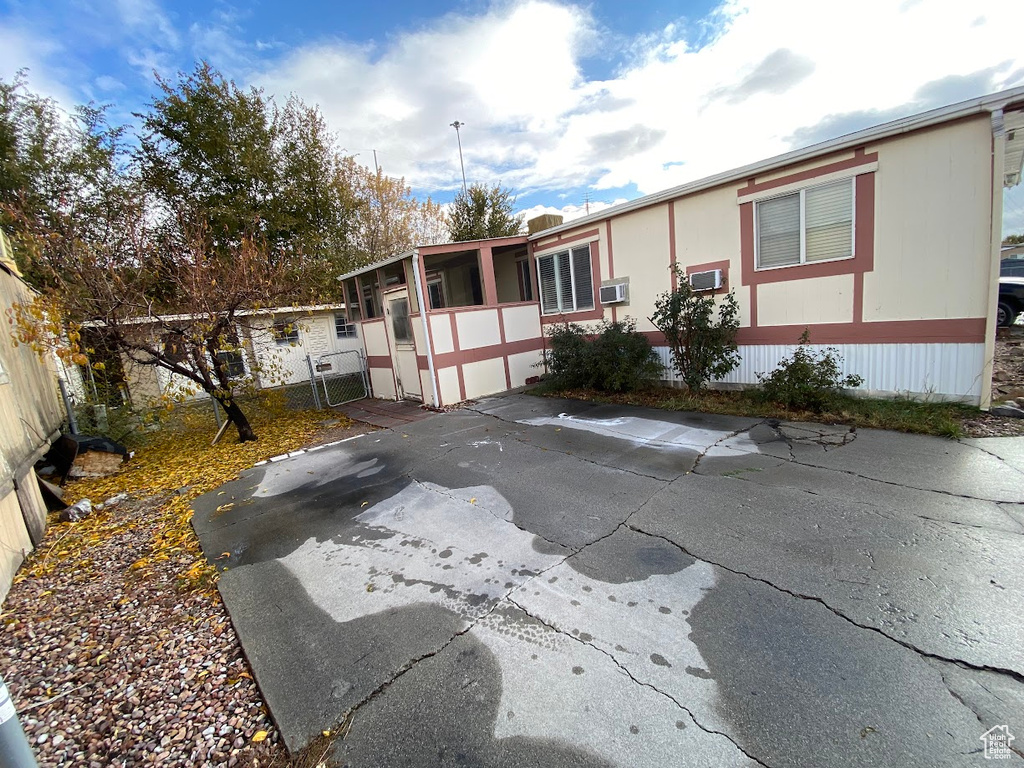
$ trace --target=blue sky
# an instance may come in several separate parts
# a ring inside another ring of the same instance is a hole
[[[203,57],[240,84],[256,84],[282,99],[292,92],[320,106],[342,145],[369,166],[375,150],[386,173],[405,177],[417,194],[447,202],[462,184],[452,120],[460,120],[468,179],[512,187],[523,211],[581,215],[585,199],[593,210],[904,115],[1024,83],[1024,52],[1006,31],[1024,29],[1024,3],[1002,0],[955,3],[945,0],[862,0],[852,3],[793,0],[741,0],[678,2],[507,0],[500,2],[232,2],[179,0],[0,0],[0,78],[27,66],[31,87],[69,106],[89,100],[110,103],[114,114],[127,121],[153,97],[153,71],[172,77]],[[1024,193],[1019,186],[1007,194],[1006,229],[1024,232]]]

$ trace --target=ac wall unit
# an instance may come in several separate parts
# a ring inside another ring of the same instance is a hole
[[[723,270],[719,269],[691,273],[688,277],[690,287],[695,291],[701,291],[716,290],[722,287],[723,283]]]
[[[601,304],[611,304],[624,302],[627,297],[627,283],[620,283],[600,287],[600,300]]]

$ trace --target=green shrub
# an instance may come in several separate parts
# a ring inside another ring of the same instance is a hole
[[[809,331],[805,329],[796,348],[791,357],[783,358],[776,369],[769,374],[757,373],[760,384],[760,393],[763,398],[792,409],[822,412],[832,405],[843,389],[859,387],[864,383],[863,377],[855,374],[842,376],[842,359],[835,348],[829,347],[818,353],[810,348]]]
[[[570,323],[553,327],[549,332],[549,343],[544,355],[544,363],[547,367],[550,387],[561,389],[587,388],[611,392],[631,391],[644,387],[661,376],[663,368],[645,336],[636,330],[635,321],[631,318],[622,321],[610,322],[604,320],[594,329]]]
[[[712,378],[722,378],[739,364],[739,354],[735,339],[739,324],[739,308],[732,290],[718,302],[713,295],[693,291],[686,276],[674,265],[678,288],[659,295],[656,300],[652,322],[665,335],[675,371],[683,380],[689,392],[700,392]]]

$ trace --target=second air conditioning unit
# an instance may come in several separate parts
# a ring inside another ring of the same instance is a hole
[[[723,270],[719,269],[690,273],[688,278],[691,289],[695,291],[703,291],[716,290],[721,288],[723,284]]]
[[[600,287],[600,300],[601,304],[609,304],[620,303],[626,301],[628,284],[624,283],[620,283]]]

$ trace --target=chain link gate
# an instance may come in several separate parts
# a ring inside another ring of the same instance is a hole
[[[370,392],[365,355],[359,350],[350,350],[325,354],[316,358],[315,370],[320,379],[326,405],[335,406],[368,397]]]

